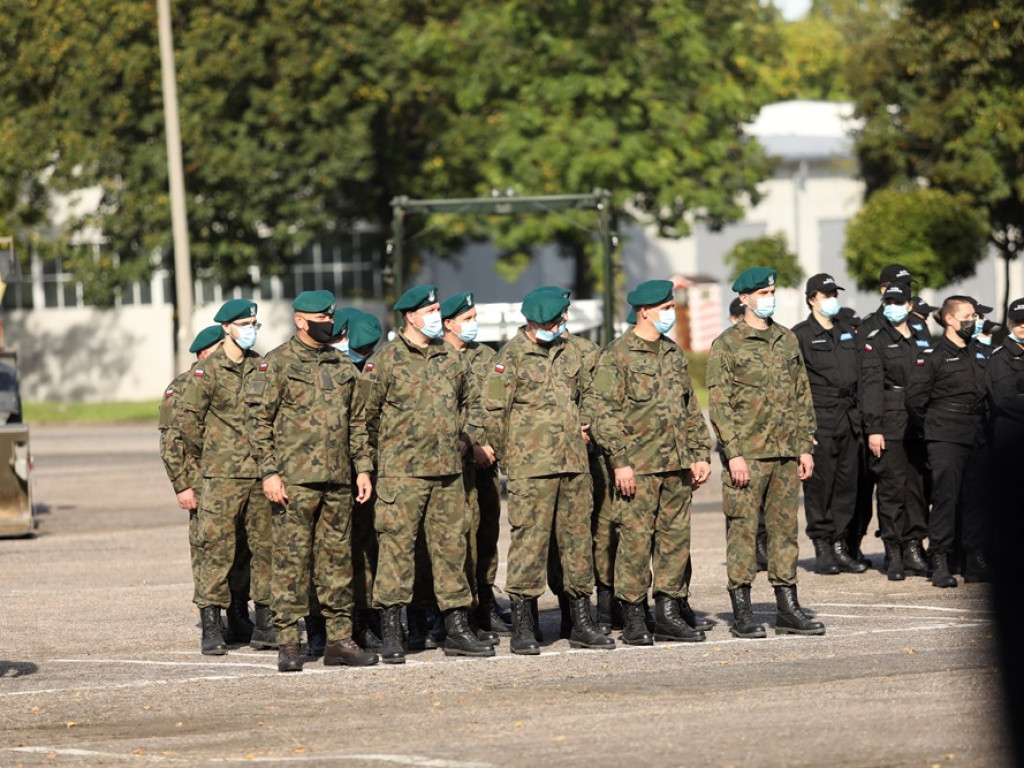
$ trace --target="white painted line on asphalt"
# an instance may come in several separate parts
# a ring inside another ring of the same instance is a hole
[[[146,753],[140,754],[129,754],[72,748],[42,746],[10,747],[4,751],[26,754],[42,754],[60,757],[102,758],[150,762],[186,762],[193,765],[200,763],[226,764],[241,763],[265,763],[280,764],[329,761],[359,761],[384,763],[422,768],[494,768],[494,764],[483,762],[459,761],[414,755],[376,754],[349,754],[343,753],[240,757],[236,758],[208,758],[204,760],[193,757],[166,756]]]
[[[140,761],[167,762],[168,758],[160,755],[140,754],[124,754],[74,748],[63,748],[42,746],[32,747],[10,747],[6,751],[21,753],[54,755],[58,757],[111,758]],[[179,761],[183,758],[174,758]]]
[[[225,661],[219,662],[205,662],[201,661],[189,662],[162,661],[152,660],[107,659],[54,659],[49,663],[88,664],[113,664],[124,665],[129,664],[159,666],[173,666],[195,667],[212,666],[221,668],[228,667],[250,667],[262,669],[268,668],[268,664],[253,664],[242,662]]]

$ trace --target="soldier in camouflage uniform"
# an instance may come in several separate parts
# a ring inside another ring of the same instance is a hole
[[[252,350],[259,326],[256,318],[257,304],[245,299],[233,299],[224,304],[213,319],[224,328],[225,337],[220,348],[194,369],[185,391],[178,424],[187,450],[199,464],[204,480],[198,508],[198,533],[202,554],[201,578],[195,594],[203,629],[202,652],[209,655],[227,652],[220,624],[220,610],[232,605],[228,576],[236,557],[247,542],[251,554],[249,595],[235,597],[231,611],[248,614],[247,598],[251,596],[256,606],[256,623],[249,643],[254,647],[274,647],[276,642],[269,624],[270,568],[270,508],[261,491],[257,467],[249,452],[246,436],[243,388],[261,360],[260,355]]]
[[[472,517],[469,545],[469,566],[467,575],[474,593],[475,605],[474,619],[480,629],[500,634],[510,634],[509,620],[497,604],[494,593],[499,557],[498,553],[499,527],[501,507],[498,468],[492,446],[474,444],[464,458],[464,473],[469,511]],[[488,346],[475,341],[478,329],[477,312],[472,292],[465,292],[449,297],[440,306],[446,341],[461,354],[480,387],[493,367],[494,351]]]
[[[378,662],[377,654],[362,649],[352,640],[351,485],[352,455],[366,450],[366,434],[350,424],[358,371],[332,346],[334,298],[329,291],[305,291],[293,301],[295,332],[291,339],[270,352],[247,387],[248,431],[253,458],[257,462],[264,492],[273,506],[273,567],[271,599],[280,646],[278,668],[280,672],[302,671],[303,659],[299,652],[299,620],[307,616],[324,616],[326,627],[325,665],[367,666]],[[357,501],[368,500],[372,491],[369,473],[360,473],[356,479]]]
[[[588,397],[596,441],[609,454],[617,493],[601,514],[610,518],[618,541],[613,584],[626,613],[622,641],[633,646],[654,644],[645,622],[643,601],[653,583],[656,639],[695,642],[705,640],[705,633],[687,622],[686,613],[697,623],[688,603],[690,572],[690,490],[710,478],[710,436],[687,373],[685,355],[667,335],[675,323],[674,289],[671,281],[653,280],[642,283],[626,297],[636,312],[636,325],[606,347],[601,354]]]
[[[405,663],[401,637],[401,610],[412,601],[416,538],[421,525],[424,531],[438,605],[444,616],[446,635],[444,646],[446,655],[493,656],[494,647],[474,636],[467,619],[473,596],[465,572],[470,517],[467,512],[462,470],[463,455],[474,441],[465,431],[465,413],[473,391],[471,379],[458,353],[442,340],[443,328],[434,286],[418,286],[403,293],[393,308],[403,316],[403,329],[367,362],[360,380],[360,409],[354,422],[367,430],[373,452],[356,458],[356,468],[361,472],[377,471],[375,525],[378,535],[378,566],[372,599],[382,613],[382,659],[387,663]]]
[[[825,634],[824,625],[807,617],[797,601],[798,517],[800,482],[813,473],[813,438],[816,426],[808,378],[795,334],[771,321],[775,303],[775,270],[756,266],[743,271],[732,285],[745,307],[745,319],[729,327],[713,342],[707,369],[711,419],[727,463],[723,473],[723,506],[727,519],[727,558],[728,586],[734,613],[733,635],[744,638],[765,637],[765,629],[755,623],[749,595],[756,573],[756,537],[758,509],[764,504],[768,542],[768,578],[775,590],[777,605],[776,633]]]
[[[507,587],[513,606],[512,652],[522,654],[539,654],[534,628],[534,604],[545,588],[549,540],[554,526],[560,549],[565,585],[572,615],[570,643],[573,647],[613,648],[615,642],[594,628],[590,613],[590,595],[595,587],[590,533],[591,487],[586,450],[588,436],[580,417],[583,359],[577,347],[560,338],[559,327],[568,301],[561,295],[531,293],[524,298],[522,312],[527,322],[500,352],[485,385],[481,407],[472,418],[486,429],[487,443],[493,447],[508,476],[508,516],[511,529]]]

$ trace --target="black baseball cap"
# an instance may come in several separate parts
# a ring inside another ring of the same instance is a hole
[[[893,264],[885,267],[880,271],[879,281],[882,285],[894,283],[901,283],[909,285],[913,280],[912,276],[908,268],[899,264]]]
[[[1018,322],[1024,319],[1024,297],[1015,300],[1010,303],[1007,315],[1009,321]]]
[[[975,311],[980,315],[985,315],[989,314],[993,311],[993,307],[984,305],[982,304],[972,297],[967,297],[970,302],[974,307]]]
[[[882,300],[895,299],[905,303],[911,300],[911,295],[909,285],[898,282],[894,282],[887,286],[882,295]]]
[[[806,284],[806,296],[812,296],[818,292],[823,292],[846,290],[841,286],[837,285],[833,277],[826,273],[818,273],[809,278]]]
[[[924,316],[937,310],[939,308],[928,304],[921,296],[914,296],[911,300],[914,305],[912,311],[921,315]]]

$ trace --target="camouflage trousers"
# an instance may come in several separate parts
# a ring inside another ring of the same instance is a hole
[[[500,518],[501,512],[500,485],[496,465],[488,468],[475,470],[471,492],[474,530],[470,538],[474,551],[472,560],[475,564],[475,582],[482,587],[492,587],[496,582],[499,559],[498,543],[500,532]]]
[[[251,554],[244,528],[240,526],[236,528],[235,558],[227,577],[230,594],[233,600],[248,601],[250,588],[250,568]],[[189,513],[189,528],[188,535],[194,590],[193,602],[198,602],[198,591],[202,576],[203,551],[199,534],[198,509],[191,509]]]
[[[591,527],[595,575],[596,581],[603,586],[612,586],[614,582],[614,571],[618,542],[616,528],[617,520],[611,508],[615,491],[613,482],[609,482],[610,471],[605,459],[592,456],[590,461],[591,473],[594,482],[593,507]]]
[[[508,515],[511,537],[508,559],[507,592],[515,598],[534,598],[543,594],[547,581],[547,564],[552,528],[559,548],[564,593],[571,597],[590,596],[594,588],[594,568],[590,529],[592,502],[592,479],[588,473],[573,473],[541,477],[508,480]]]
[[[196,583],[194,601],[199,608],[210,606],[229,607],[232,591],[230,572],[245,558],[238,553],[246,542],[251,553],[249,588],[243,591],[237,581],[235,587],[248,595],[254,602],[268,603],[270,598],[271,558],[271,510],[258,479],[205,478],[199,498],[195,537],[201,554],[199,567],[200,577]]]
[[[798,513],[800,486],[797,461],[794,457],[764,460],[747,459],[750,477],[749,484],[743,488],[734,487],[727,466],[722,473],[723,495],[723,510],[727,519],[727,559],[728,589],[732,590],[753,583],[757,572],[756,553],[756,538],[759,512],[763,504],[768,543],[768,580],[772,586],[788,586],[797,584],[798,536]]]
[[[614,547],[611,533],[598,528],[599,513],[606,503],[610,503],[608,479],[608,464],[602,452],[595,447],[588,446],[588,462],[592,488],[591,531],[592,538],[599,532],[604,536],[600,545],[595,541],[592,548],[595,561],[595,579],[599,572],[597,567],[598,547],[601,546],[601,557],[614,559]],[[554,529],[552,530],[548,556],[548,586],[553,594],[559,595],[564,592],[561,558]],[[611,584],[612,575],[609,571],[609,581],[604,583]]]
[[[322,615],[326,620],[328,641],[352,638],[353,573],[351,552],[352,518],[352,493],[350,484],[321,483],[308,485],[286,485],[288,500],[287,506],[273,505],[273,568],[271,605],[281,644],[299,644],[299,620],[308,615]]]
[[[352,514],[352,530],[351,539],[353,574],[353,600],[356,609],[372,609],[372,593],[377,568],[378,548],[377,537],[374,525],[375,504],[372,498],[368,503],[354,503]]]
[[[373,589],[373,605],[378,608],[412,604],[416,571],[416,555],[417,537],[422,528],[423,543],[430,566],[431,583],[440,611],[470,607],[472,595],[466,574],[467,536],[470,529],[470,517],[467,513],[463,475],[455,474],[432,478],[402,477],[382,477],[378,479],[375,524],[378,537],[378,561],[376,579]],[[421,572],[420,581],[427,577]]]
[[[613,581],[616,597],[628,603],[638,603],[644,599],[653,585],[653,594],[677,598],[689,597],[689,583],[692,571],[690,556],[691,520],[690,516],[691,490],[688,471],[670,472],[635,476],[636,492],[631,498],[616,494],[604,516],[610,519],[608,525],[617,541],[617,550],[615,555]]]

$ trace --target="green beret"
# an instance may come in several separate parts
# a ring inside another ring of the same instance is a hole
[[[369,313],[354,309],[348,321],[348,336],[350,349],[357,349],[375,344],[379,341],[382,335],[382,327],[377,317]]]
[[[732,290],[737,293],[747,293],[775,285],[777,277],[777,271],[766,267],[750,267],[742,272],[736,279],[732,286]]]
[[[564,296],[549,292],[530,291],[524,298],[521,309],[522,313],[528,320],[538,323],[547,323],[561,316],[569,305],[569,301]]]
[[[332,334],[333,337],[338,337],[344,332],[349,322],[351,317],[357,310],[353,308],[341,308],[334,311],[334,324]]]
[[[205,328],[197,334],[189,348],[190,353],[196,354],[218,342],[224,337],[224,328],[220,325],[212,325]]]
[[[666,280],[649,280],[639,284],[636,288],[627,295],[627,302],[634,307],[652,306],[660,304],[674,297],[673,282]]]
[[[474,305],[474,300],[472,292],[463,292],[452,296],[446,299],[441,303],[440,308],[442,320],[454,317],[469,311]]]
[[[420,285],[409,289],[400,297],[393,307],[395,311],[403,312],[416,310],[434,303],[437,301],[437,290],[435,286],[429,285]]]
[[[625,317],[627,323],[632,325],[636,325],[637,321],[636,311],[632,306],[627,313],[626,318]]]
[[[214,317],[214,322],[221,323],[229,323],[239,319],[253,317],[257,315],[257,304],[251,300],[245,299],[231,299],[223,304]]]
[[[571,292],[569,289],[565,289],[554,285],[545,285],[547,286],[542,286],[531,291],[529,295],[534,293],[554,295],[560,296],[568,300],[570,298]]]
[[[299,294],[292,303],[293,309],[298,312],[309,313],[317,314],[315,313],[333,314],[335,307],[335,297],[330,291],[324,290],[318,290],[314,291],[304,291]]]

